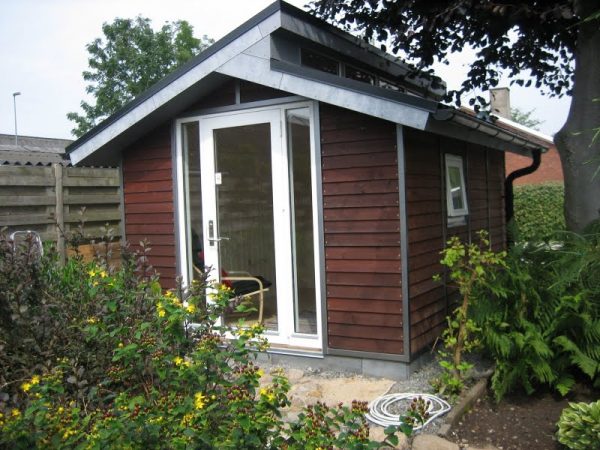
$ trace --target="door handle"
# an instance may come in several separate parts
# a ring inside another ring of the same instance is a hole
[[[209,242],[213,243],[215,242],[219,242],[223,240],[230,240],[230,238],[228,237],[218,237],[210,238],[210,237],[208,238]]]
[[[209,220],[208,225],[208,240],[211,246],[215,246],[214,245],[215,242],[219,242],[223,240],[228,240],[231,238],[227,237],[215,237],[214,234],[214,222],[213,220]]]

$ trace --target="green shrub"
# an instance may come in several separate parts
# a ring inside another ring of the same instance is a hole
[[[479,290],[472,316],[477,326],[482,329],[481,340],[486,352],[495,360],[496,367],[492,380],[492,387],[497,400],[516,388],[522,388],[530,394],[540,385],[550,386],[563,395],[570,391],[578,376],[584,377],[596,385],[600,385],[600,285],[598,281],[600,266],[600,235],[593,234],[582,236],[570,233],[563,233],[554,240],[562,240],[561,245],[515,245],[509,252],[506,269],[499,272],[493,283]]]
[[[570,403],[568,407],[563,410],[559,419],[557,436],[560,443],[573,450],[595,450],[600,449],[600,400],[592,403]]]
[[[232,306],[231,292],[226,286],[207,283],[207,276],[194,282],[190,288],[163,292],[155,278],[146,276],[145,255],[138,259],[127,257],[121,269],[113,271],[98,261],[86,265],[76,259],[61,267],[52,255],[40,259],[30,258],[27,247],[14,251],[11,243],[0,232],[0,284],[2,315],[0,327],[0,448],[28,449],[35,448],[93,449],[116,448],[144,449],[149,448],[174,449],[203,448],[235,449],[378,448],[382,443],[370,442],[368,425],[364,416],[366,404],[355,402],[350,406],[328,407],[322,404],[306,408],[294,422],[284,422],[281,412],[290,403],[288,397],[289,383],[281,373],[274,373],[270,383],[262,382],[263,372],[255,363],[256,351],[266,348],[262,325],[226,327],[219,320],[225,310]],[[387,444],[394,444],[396,428],[387,429]]]
[[[514,211],[515,222],[517,226],[519,239],[524,241],[547,240],[557,231],[565,229],[564,208],[564,187],[562,183],[545,183],[537,185],[523,185],[514,187]]]

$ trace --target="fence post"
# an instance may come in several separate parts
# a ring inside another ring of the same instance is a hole
[[[66,259],[66,250],[64,236],[65,229],[64,218],[64,206],[63,183],[63,166],[59,163],[54,163],[55,181],[55,185],[56,207],[55,218],[57,225],[57,250],[59,253],[61,264],[64,264]]]

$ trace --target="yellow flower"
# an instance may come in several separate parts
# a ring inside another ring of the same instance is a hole
[[[11,410],[11,416],[14,417],[19,417],[21,414],[20,410],[19,410],[15,408]]]
[[[124,346],[124,345],[121,341],[118,345],[118,348],[123,348]]]
[[[180,366],[183,363],[184,359],[178,356],[174,358],[173,361],[176,366]]]
[[[31,388],[32,387],[31,383],[26,382],[21,385],[21,389],[25,392],[28,392]]]
[[[31,380],[31,384],[34,385],[36,385],[40,383],[40,377],[38,375],[34,375]]]
[[[194,396],[194,404],[195,408],[199,410],[204,408],[205,404],[205,401],[206,397],[201,392],[197,392]]]
[[[174,295],[172,291],[167,291],[165,294],[165,296],[169,298],[173,296]]]
[[[261,396],[266,398],[267,400],[267,401],[271,402],[275,399],[275,395],[269,390],[265,388],[261,388],[259,391],[259,392]]]
[[[95,282],[92,282],[92,286],[98,286],[99,283],[97,281],[93,281]]]
[[[194,417],[193,413],[186,413],[182,419],[181,424],[181,425],[185,426],[189,426],[191,423]]]
[[[65,440],[69,438],[71,436],[75,434],[75,431],[71,429],[67,429],[63,434],[62,438]]]
[[[98,322],[98,319],[95,317],[91,317],[87,319],[86,318],[86,323],[90,324],[94,324]]]
[[[89,271],[88,270],[88,275],[91,277],[95,277],[96,273],[93,269]]]
[[[191,365],[192,365],[190,361],[186,360],[183,363],[184,366],[187,367],[191,367]]]
[[[106,271],[102,270],[99,274],[101,277],[102,278],[106,278],[108,275]]]
[[[62,414],[64,411],[64,407],[60,406],[62,407],[59,407],[57,411],[58,411],[59,414]]]
[[[167,314],[166,313],[164,309],[160,309],[159,311],[158,309],[158,315],[159,317],[163,317]]]
[[[186,311],[190,314],[193,314],[196,310],[196,309],[195,305],[191,304],[190,304],[186,307]]]
[[[259,377],[260,378],[264,376],[264,370],[260,369],[257,372],[257,374]]]

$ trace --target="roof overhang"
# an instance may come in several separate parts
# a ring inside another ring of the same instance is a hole
[[[536,139],[529,139],[521,133],[516,133],[512,130],[478,118],[471,114],[453,108],[445,107],[439,109],[436,113],[431,115],[425,128],[426,131],[462,140],[487,147],[531,157],[533,151],[545,152],[552,145],[550,141],[540,141]]]
[[[345,52],[354,38],[322,22],[322,30],[314,24],[317,19],[283,2],[274,3],[135,99],[69,146],[67,150],[73,164],[102,165],[113,164],[119,161],[121,151],[157,126],[171,121],[203,97],[216,89],[231,77],[259,84],[305,98],[334,105],[410,127],[469,140],[494,148],[528,154],[528,142],[522,139],[504,139],[503,133],[490,132],[480,119],[465,117],[455,110],[451,119],[439,116],[439,102],[414,95],[392,91],[272,58],[272,35],[278,30],[297,33],[300,38],[326,43],[328,39]],[[395,64],[395,70],[403,71],[402,65],[386,60],[386,64]],[[378,49],[369,49],[369,58],[376,56]],[[427,91],[428,86],[420,86]]]

